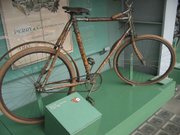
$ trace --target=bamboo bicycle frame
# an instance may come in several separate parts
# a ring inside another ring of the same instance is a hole
[[[68,23],[66,25],[61,35],[58,39],[55,45],[62,46],[67,35],[70,30],[71,27],[73,26],[76,38],[78,45],[79,50],[81,55],[81,57],[83,61],[86,72],[87,75],[91,74],[90,73],[89,65],[87,59],[83,45],[83,44],[79,29],[78,24],[79,21],[88,22],[99,22],[112,21],[127,20],[128,18],[129,17],[124,17],[116,19],[114,19],[111,17],[95,17],[91,18],[85,17],[79,17],[72,16]],[[128,35],[132,28],[128,28],[124,34],[115,42],[115,45],[109,54],[104,60],[96,72],[96,73],[100,73],[101,70],[107,62],[112,55],[117,49],[124,38]],[[59,49],[60,51],[60,48]]]
[[[117,50],[118,48],[121,44],[124,39],[129,35],[130,35],[133,42],[134,38],[134,32],[132,18],[131,12],[130,7],[128,10],[122,13],[120,13],[111,17],[76,17],[75,15],[71,14],[71,16],[69,20],[65,26],[63,30],[56,43],[56,44],[55,48],[58,53],[62,48],[63,44],[67,36],[70,31],[71,27],[73,27],[77,42],[80,53],[84,66],[86,73],[87,80],[90,74],[90,69],[87,58],[84,48],[78,25],[78,22],[98,22],[117,21],[124,21],[128,22],[129,26],[125,32],[122,35],[114,44],[109,53],[103,61],[98,68],[95,73],[100,73],[103,68],[110,58]],[[53,83],[46,84],[49,77],[54,67],[55,62],[57,58],[57,52],[50,65],[50,69],[46,75],[45,80],[44,78],[43,86],[51,84],[53,84]],[[50,88],[46,88],[49,90],[60,88],[71,87],[76,86],[80,84],[83,84],[83,82],[77,82],[69,84],[65,84],[62,86],[58,86]],[[133,47],[137,55],[142,62],[143,57],[142,59],[141,54],[136,47],[134,43],[133,46]],[[42,72],[38,80],[39,83],[40,81],[43,73],[49,64],[50,63],[48,61],[44,68],[44,71],[42,69]],[[62,82],[60,81],[58,82],[54,82],[54,84],[60,83]],[[51,57],[50,56],[49,60],[50,62]]]

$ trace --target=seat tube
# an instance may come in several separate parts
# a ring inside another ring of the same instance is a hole
[[[82,58],[85,69],[87,75],[88,77],[90,73],[90,69],[87,58],[83,44],[79,29],[78,24],[78,23],[75,17],[73,19],[73,26],[76,37],[77,42],[80,53],[81,54],[81,58]]]

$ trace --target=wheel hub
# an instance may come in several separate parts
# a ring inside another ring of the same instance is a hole
[[[34,82],[34,86],[36,90],[36,91],[41,92],[45,89],[43,88],[41,83],[40,82],[36,82],[35,84]]]

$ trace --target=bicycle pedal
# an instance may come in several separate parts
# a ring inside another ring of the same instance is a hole
[[[87,96],[86,99],[93,107],[95,104],[95,100],[89,96]]]
[[[48,71],[49,70],[44,70],[40,73],[43,75],[45,75]]]
[[[90,57],[86,60],[88,60],[88,64],[92,66],[93,65],[95,64],[95,60],[92,58]]]

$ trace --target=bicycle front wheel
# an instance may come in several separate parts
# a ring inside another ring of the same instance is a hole
[[[54,94],[46,93],[44,93],[48,91],[43,91],[43,88],[38,92],[37,87],[41,88],[41,82],[36,83],[44,67],[48,60],[49,56],[51,56],[51,60],[55,56],[56,50],[52,49],[52,48],[40,46],[41,47],[34,47],[26,49],[12,56],[2,67],[0,71],[0,108],[5,115],[12,120],[21,123],[30,124],[34,124],[38,123],[43,122],[44,118],[43,116],[44,106],[49,103],[62,97],[63,96],[67,95],[68,92],[73,90],[74,87],[69,87],[63,90],[65,94]],[[56,81],[55,85],[58,85],[58,82],[62,81],[70,84],[71,83],[75,82],[75,73],[72,65],[65,55],[59,52],[58,53],[58,57],[55,63],[55,67],[52,71],[47,83],[52,84]],[[47,70],[44,75],[49,71],[47,66]],[[51,85],[47,86],[50,87]],[[57,90],[59,93],[58,89]]]
[[[116,53],[114,57],[114,68],[117,74],[121,79],[129,84],[136,85],[147,85],[156,83],[167,77],[170,72],[173,68],[175,64],[175,54],[171,44],[162,38],[158,36],[154,35],[143,35],[135,38],[135,44],[136,46],[143,58],[144,64],[140,61],[136,54],[134,48],[133,50],[132,42],[131,40],[125,41],[125,44],[120,47]]]

